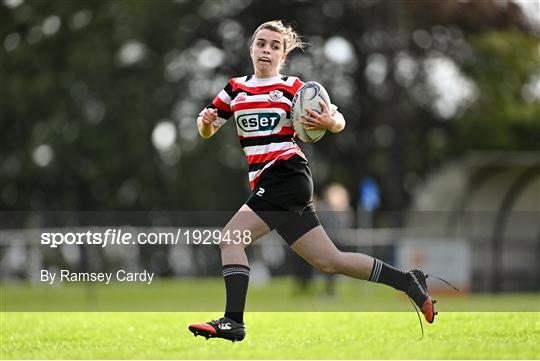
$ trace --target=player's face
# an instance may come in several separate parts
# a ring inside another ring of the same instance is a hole
[[[261,29],[256,35],[253,43],[250,48],[250,53],[254,67],[256,77],[271,77],[278,74],[280,66],[283,62],[285,60],[286,54],[284,50],[284,41],[283,37],[280,33],[272,31],[268,29]]]

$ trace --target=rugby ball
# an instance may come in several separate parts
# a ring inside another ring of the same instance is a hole
[[[301,122],[302,118],[301,117],[302,114],[309,115],[305,109],[311,109],[319,114],[323,111],[318,101],[323,101],[330,109],[331,103],[328,94],[322,85],[314,81],[308,81],[297,91],[292,101],[291,118],[295,131],[297,134],[298,138],[307,143],[313,143],[321,139],[325,133],[327,129],[306,130]]]

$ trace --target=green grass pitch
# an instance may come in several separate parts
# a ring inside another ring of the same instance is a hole
[[[207,319],[209,315],[201,313],[6,313],[2,315],[2,359],[47,359],[51,358],[70,359],[318,359],[375,359],[379,358],[424,359],[536,359],[540,357],[538,313],[455,313],[441,314],[436,324],[426,327],[426,336],[418,342],[419,332],[413,313],[269,313],[259,312],[246,315],[248,335],[245,340],[234,344],[226,340],[195,338],[187,330],[187,323]]]
[[[226,340],[195,338],[187,329],[188,323],[204,321],[221,315],[217,312],[1,312],[1,322],[0,359],[265,359],[521,359],[540,359],[540,313],[530,306],[538,302],[538,295],[523,295],[523,299],[528,299],[530,312],[445,312],[445,298],[439,298],[440,314],[433,325],[424,324],[425,338],[419,342],[420,331],[415,312],[257,312],[251,311],[246,314],[247,336],[244,341],[235,343]],[[273,289],[266,296],[277,303],[299,302],[286,294],[276,294]],[[490,297],[502,305],[515,302],[516,295]],[[3,307],[16,300],[6,296],[11,289],[3,286]],[[249,292],[253,303],[266,292],[255,288]],[[20,288],[15,297],[32,296],[32,288]],[[487,302],[480,296],[468,298],[469,302]],[[321,298],[320,294],[301,296],[300,301],[313,298]],[[222,284],[217,280],[210,283],[219,290]],[[382,288],[385,299],[394,294]],[[176,286],[165,284],[173,295]],[[369,297],[377,299],[382,296],[376,291]],[[395,302],[406,304],[403,300],[390,297]],[[336,302],[348,302],[346,296],[344,301],[338,297]],[[175,298],[165,294],[161,298]]]

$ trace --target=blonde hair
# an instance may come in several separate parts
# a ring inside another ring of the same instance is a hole
[[[275,20],[262,23],[254,32],[251,39],[251,44],[253,44],[257,33],[263,29],[267,29],[278,33],[282,35],[284,40],[284,52],[287,54],[296,48],[303,50],[306,44],[302,40],[300,36],[290,25],[286,25],[280,20]]]

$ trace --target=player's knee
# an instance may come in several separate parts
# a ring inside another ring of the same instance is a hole
[[[338,266],[335,261],[334,257],[323,257],[325,258],[320,258],[313,261],[312,264],[319,272],[327,274],[334,274],[339,273],[339,269]]]
[[[241,249],[244,247],[244,246],[239,243],[229,239],[227,240],[222,239],[218,244],[219,247],[222,252],[227,250],[231,250],[236,248]]]

